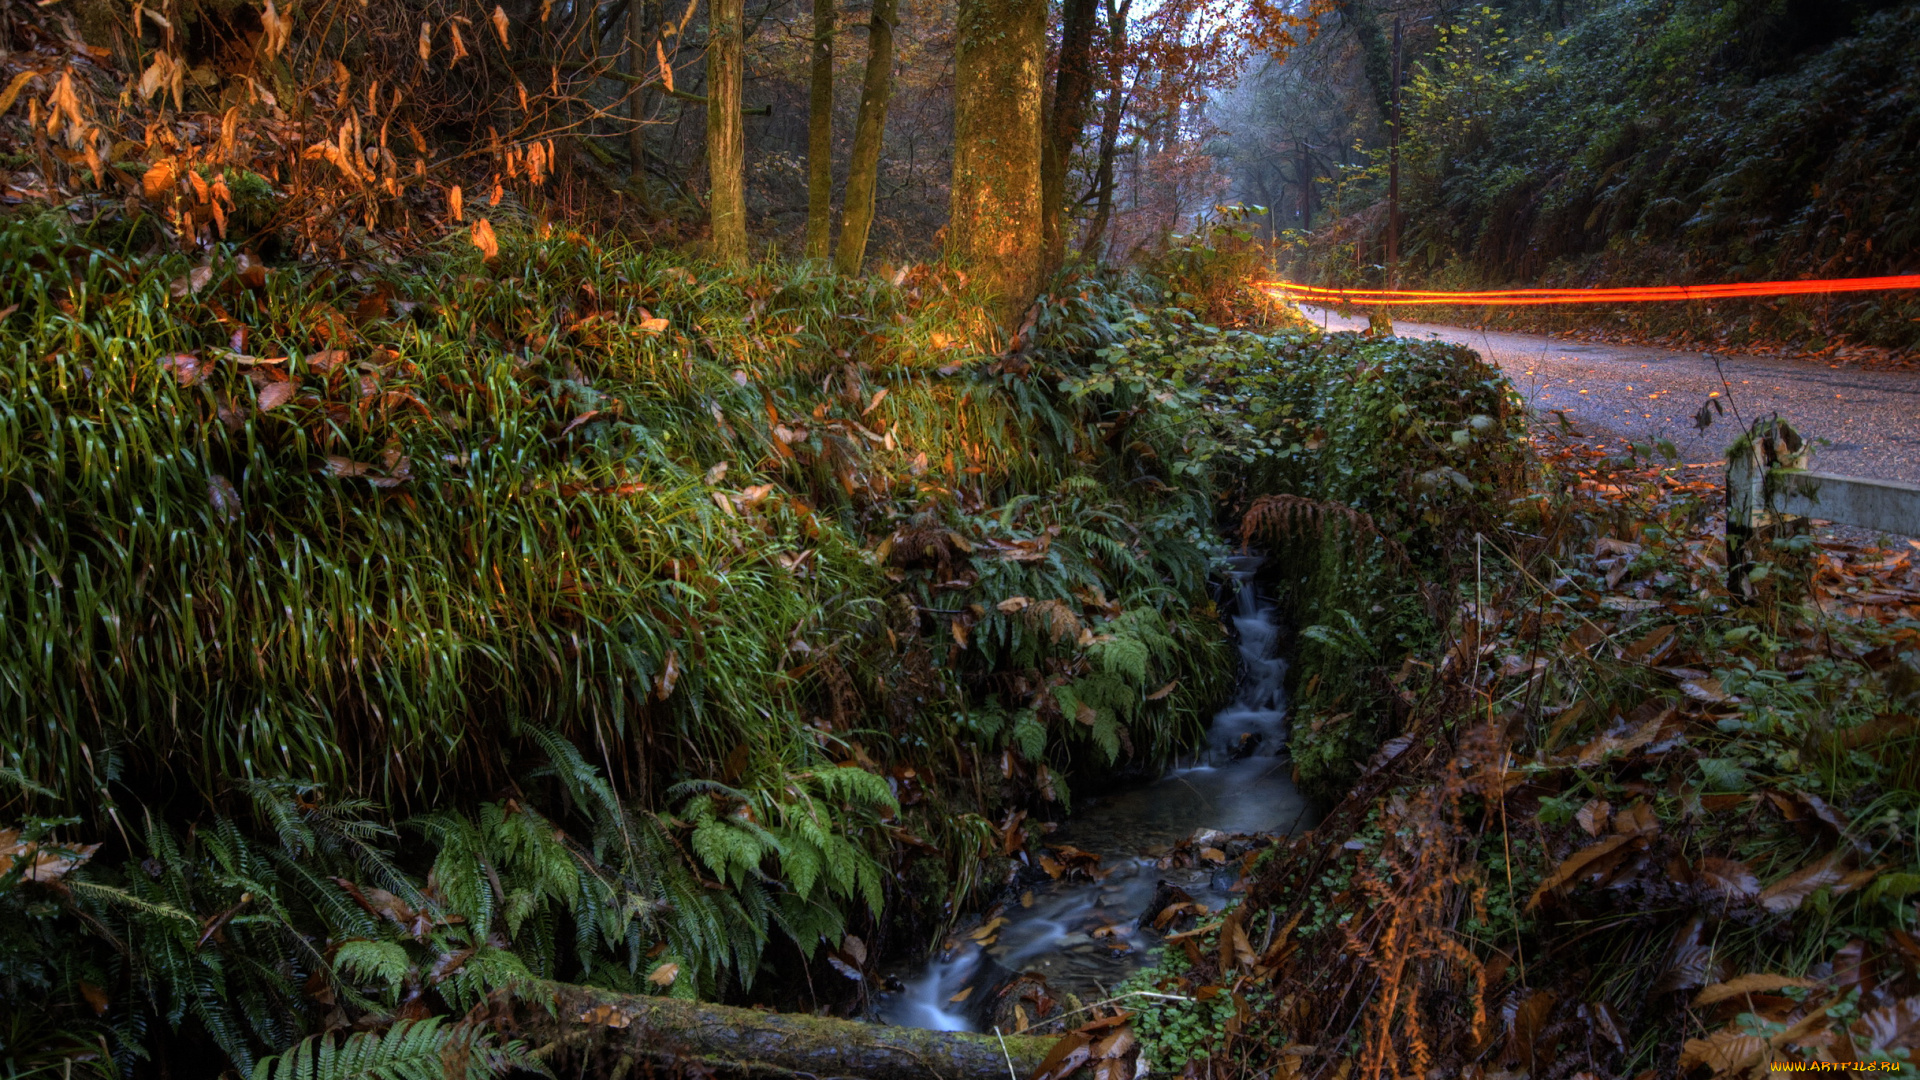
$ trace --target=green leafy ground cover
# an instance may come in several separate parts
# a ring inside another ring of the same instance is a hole
[[[1383,343],[1215,328],[1171,304],[1210,300],[1139,275],[1067,275],[1054,283],[1011,348],[982,355],[983,319],[958,274],[922,266],[881,284],[771,263],[736,272],[562,232],[505,235],[496,261],[461,248],[390,266],[270,269],[237,254],[124,256],[54,223],[20,221],[0,232],[0,337],[0,462],[7,568],[0,575],[0,808],[20,829],[0,834],[0,983],[10,1073],[142,1073],[214,1054],[240,1069],[300,1074],[326,1052],[311,1042],[275,1067],[261,1064],[314,1034],[465,1012],[528,976],[706,998],[851,1008],[862,984],[842,977],[931,941],[1085,779],[1158,764],[1192,742],[1234,675],[1208,589],[1228,525],[1263,494],[1320,502],[1382,490],[1353,546],[1381,612],[1405,612],[1416,580],[1379,564],[1378,548],[1444,577],[1462,524],[1487,515],[1497,478],[1477,474],[1507,425],[1503,388],[1453,354]],[[358,1053],[426,1054],[430,1041],[497,1065],[518,1052],[456,1025],[354,1044]],[[1368,608],[1360,632],[1383,643],[1416,631]]]

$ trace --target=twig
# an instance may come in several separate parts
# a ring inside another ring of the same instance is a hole
[[[1002,1049],[1009,1071],[1010,1080],[1019,1080],[1004,1038],[999,1026],[995,1024],[993,1029]]]

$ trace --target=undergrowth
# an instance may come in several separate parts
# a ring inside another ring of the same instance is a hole
[[[1235,673],[1208,590],[1227,524],[1261,494],[1350,500],[1383,526],[1380,543],[1438,567],[1451,534],[1497,501],[1502,390],[1439,353],[1402,364],[1395,347],[1218,328],[1171,306],[1165,280],[1116,271],[1062,276],[1036,304],[1010,351],[982,356],[987,324],[956,274],[921,266],[879,283],[768,263],[737,272],[561,231],[500,232],[497,258],[458,244],[408,263],[274,269],[241,251],[127,257],[53,220],[26,220],[0,230],[0,362],[0,559],[0,800],[13,821],[0,897],[0,985],[12,1071],[140,1072],[210,1050],[247,1072],[310,1035],[466,1012],[534,977],[635,992],[856,1008],[865,968],[935,937],[969,899],[995,886],[1026,833],[1069,806],[1077,779],[1161,763],[1191,744]],[[1441,433],[1372,460],[1371,440],[1425,423]],[[1374,480],[1416,493],[1405,512],[1361,497]],[[1381,572],[1378,602],[1405,612],[1412,582]]]
[[[1908,552],[1781,532],[1765,543],[1754,590],[1728,593],[1718,486],[1641,448],[1625,459],[1541,434],[1547,466],[1501,524],[1481,534],[1475,577],[1456,588],[1441,638],[1426,648],[1372,659],[1405,704],[1404,720],[1320,826],[1282,846],[1255,869],[1245,901],[1179,938],[1136,987],[1185,999],[1136,1024],[1156,1065],[1190,1061],[1189,1075],[1642,1077],[1760,1075],[1774,1062],[1910,1064],[1920,1012],[1920,948],[1913,943],[1920,881],[1920,797],[1914,776],[1917,607]]]

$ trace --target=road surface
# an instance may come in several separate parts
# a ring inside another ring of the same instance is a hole
[[[1747,421],[1776,411],[1810,439],[1827,439],[1830,445],[1816,445],[1813,467],[1827,472],[1920,483],[1920,372],[1850,370],[1812,360],[1759,356],[1720,356],[1653,348],[1585,342],[1395,320],[1396,335],[1416,339],[1435,338],[1468,346],[1501,368],[1531,406],[1541,414],[1562,410],[1582,433],[1642,443],[1661,437],[1673,442],[1685,463],[1718,462],[1740,430],[1735,414]],[[1344,317],[1325,309],[1302,307],[1303,314],[1329,330],[1365,330],[1366,319]],[[1696,429],[1694,414],[1717,390],[1729,411],[1703,432]]]

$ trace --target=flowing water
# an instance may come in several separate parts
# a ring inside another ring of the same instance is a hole
[[[1086,801],[1045,843],[1050,847],[1070,846],[1099,855],[1105,876],[1095,881],[1041,883],[990,916],[1006,920],[980,944],[963,935],[928,966],[901,979],[901,988],[876,1002],[882,1019],[896,1024],[945,1030],[979,1030],[990,1012],[995,989],[1020,973],[1039,973],[1056,998],[1071,993],[1090,1003],[1145,962],[1159,935],[1138,922],[1163,880],[1217,911],[1235,896],[1234,863],[1199,860],[1193,866],[1160,866],[1181,841],[1192,840],[1181,852],[1197,851],[1238,834],[1283,834],[1313,824],[1309,805],[1292,784],[1285,749],[1284,660],[1277,656],[1278,626],[1274,605],[1257,595],[1251,579],[1258,560],[1238,559],[1232,570],[1238,590],[1234,620],[1244,671],[1235,701],[1214,717],[1204,753],[1152,783]]]

